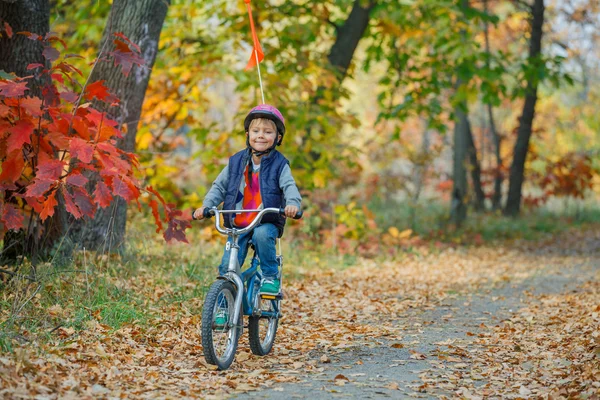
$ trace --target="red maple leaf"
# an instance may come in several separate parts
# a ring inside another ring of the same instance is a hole
[[[0,175],[0,182],[8,182],[13,183],[19,179],[23,170],[24,164],[24,160],[21,151],[16,151],[9,154],[2,164],[2,172]]]
[[[163,236],[169,242],[175,240],[186,243],[189,243],[186,237],[185,232],[186,229],[191,227],[191,223],[187,220],[182,218],[182,211],[175,208],[174,204],[168,204],[165,209],[167,215],[168,227]]]
[[[43,221],[54,214],[54,209],[57,204],[58,204],[55,198],[56,192],[57,191],[52,191],[48,196],[45,201],[42,202],[42,209],[40,213],[40,217],[42,221]]]
[[[78,134],[78,135],[84,139],[89,140],[90,138],[89,127],[86,119],[79,116],[75,116],[73,120],[73,127]]]
[[[66,181],[68,184],[80,187],[83,187],[88,182],[88,178],[81,174],[74,172],[76,173],[72,173],[67,176]]]
[[[126,36],[121,32],[120,32],[113,33],[114,36],[121,39],[122,41],[127,43],[127,44],[135,49],[138,53],[141,51],[139,46],[133,42]],[[115,39],[115,44],[118,40],[119,39]]]
[[[63,197],[65,200],[65,205],[66,211],[73,215],[76,219],[80,219],[83,215],[75,203],[73,197],[66,188],[65,186],[61,187]]]
[[[65,162],[60,160],[52,159],[44,162],[40,162],[37,168],[37,172],[36,177],[40,179],[44,179],[55,180],[59,179],[64,170]]]
[[[42,67],[43,69],[44,65],[43,64],[37,63],[32,63],[28,65],[26,69],[28,70],[35,69]]]
[[[60,54],[60,53],[56,48],[49,46],[45,46],[43,51],[42,54],[45,58],[47,60],[51,62],[59,58]]]
[[[112,180],[112,187],[114,195],[122,197],[124,200],[129,201],[134,199],[134,194],[126,183],[118,177],[114,176]]]
[[[27,97],[20,100],[20,106],[28,113],[33,117],[38,117],[42,116],[43,111],[42,110],[42,100],[37,97]]]
[[[0,81],[0,95],[8,97],[16,97],[23,96],[26,91],[28,90],[27,86],[27,82],[5,81]]]
[[[33,182],[27,186],[27,190],[25,194],[26,197],[39,197],[44,195],[51,187],[55,182],[54,180],[44,179],[38,179],[36,178]]]
[[[73,187],[74,202],[83,215],[91,217],[94,217],[95,212],[96,208],[89,195],[83,188],[77,187]]]
[[[159,233],[163,228],[163,227],[158,209],[158,204],[153,198],[149,203],[157,226],[156,233]]]
[[[70,152],[72,157],[75,157],[85,163],[90,163],[93,157],[94,149],[89,143],[79,138],[74,137],[71,141],[70,146]]]
[[[111,195],[110,190],[104,182],[100,181],[96,184],[96,188],[93,195],[94,199],[96,203],[100,208],[104,208],[109,206],[113,200],[113,196]]]
[[[10,203],[5,203],[3,207],[2,214],[2,220],[4,224],[6,229],[14,229],[16,230],[22,228],[24,219],[22,214]]]
[[[110,96],[108,89],[104,84],[105,80],[101,80],[90,84],[86,87],[85,92],[85,98],[90,101],[96,98],[102,101],[106,99],[106,98]]]
[[[69,103],[75,103],[79,97],[80,96],[76,93],[71,91],[60,92],[60,98],[68,102]]]
[[[147,191],[155,195],[160,201],[163,205],[164,206],[166,206],[166,202],[165,201],[158,191],[157,191],[151,186],[146,187],[146,189]]]
[[[7,141],[7,152],[10,153],[15,150],[20,150],[24,144],[31,144],[31,135],[33,132],[35,127],[31,121],[27,120],[19,120],[13,127],[9,129],[9,135]]]
[[[119,40],[115,38],[114,42],[117,47],[115,51],[108,53],[113,57],[115,66],[120,65],[122,69],[122,73],[127,77],[134,64],[141,66],[145,65],[145,60],[137,54],[132,51],[129,47]]]

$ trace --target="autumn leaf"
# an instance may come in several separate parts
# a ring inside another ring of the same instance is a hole
[[[46,162],[40,163],[37,168],[37,173],[36,177],[39,179],[44,179],[55,180],[59,179],[63,171],[65,166],[65,162],[60,160],[50,160]]]
[[[80,219],[83,215],[75,203],[73,197],[69,192],[65,186],[62,186],[61,189],[62,194],[65,201],[65,207],[66,211],[70,213],[76,219]]]
[[[13,34],[13,31],[10,25],[6,22],[4,22],[4,30],[6,33],[8,37],[8,38],[12,38]]]
[[[82,187],[88,182],[88,178],[83,175],[79,173],[70,173],[66,178],[66,182],[71,185]]]
[[[2,213],[2,220],[4,224],[7,229],[14,229],[16,230],[22,228],[24,219],[23,215],[10,203],[4,203]]]
[[[59,58],[60,56],[60,52],[55,48],[51,46],[45,46],[43,51],[42,54],[46,60],[50,61],[50,62],[55,60]]]
[[[101,208],[107,207],[112,203],[113,197],[110,192],[110,190],[104,182],[100,181],[96,183],[96,188],[93,195],[95,203]]]
[[[83,188],[78,187],[74,186],[73,189],[73,198],[74,202],[83,215],[90,217],[94,217],[95,212],[96,208],[89,195]]]
[[[89,127],[87,121],[83,118],[79,116],[77,116],[73,118],[73,127],[80,137],[86,140],[90,139]]]
[[[51,192],[46,199],[42,203],[42,209],[40,213],[40,219],[43,221],[50,217],[54,214],[54,210],[57,204],[58,204],[55,198],[56,193],[56,189],[55,191]]]
[[[35,179],[32,184],[27,186],[26,196],[31,197],[39,197],[44,195],[51,187],[55,182],[54,180],[44,179]]]
[[[25,164],[21,151],[17,150],[10,154],[2,164],[2,172],[0,175],[0,182],[9,182],[11,183],[17,181],[21,175]]]
[[[76,137],[71,140],[70,145],[70,152],[72,156],[77,158],[84,163],[90,163],[93,158],[94,149],[92,145],[91,145],[86,141]]]
[[[163,227],[158,209],[158,203],[153,199],[151,199],[149,203],[150,207],[151,207],[153,216],[154,216],[155,222],[157,226],[156,233],[159,233],[163,228]]]
[[[8,97],[16,97],[23,96],[26,91],[28,90],[27,86],[27,82],[5,81],[0,81],[0,95]]]
[[[133,199],[133,193],[127,184],[122,180],[118,177],[114,176],[112,182],[112,191],[115,196],[121,196],[124,200],[129,201]]]
[[[90,84],[86,87],[85,92],[85,98],[90,101],[96,98],[102,101],[106,99],[110,94],[107,87],[104,84],[105,80],[101,80]]]
[[[115,66],[120,65],[122,69],[122,73],[126,76],[128,76],[134,64],[141,66],[145,65],[145,60],[137,54],[133,52],[130,48],[121,41],[119,39],[115,39],[114,42],[116,46],[116,50],[109,53],[113,58]]]
[[[9,129],[9,135],[7,141],[7,152],[10,153],[15,150],[21,149],[24,144],[31,144],[31,135],[35,128],[33,124],[28,120],[19,120],[13,127]]]
[[[28,113],[33,117],[41,117],[43,112],[42,111],[42,100],[37,97],[26,97],[20,100],[20,106]]]

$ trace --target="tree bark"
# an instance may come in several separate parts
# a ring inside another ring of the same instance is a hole
[[[495,127],[495,122],[493,114],[492,105],[488,103],[487,107],[489,123],[490,123],[490,130],[494,143],[494,152],[496,160],[496,169],[494,179],[494,191],[492,199],[492,209],[497,210],[501,209],[502,195],[502,185],[503,179],[501,151],[501,138]]]
[[[100,105],[113,119],[126,126],[127,132],[118,143],[118,147],[132,153],[135,149],[135,141],[142,105],[150,76],[157,54],[160,34],[171,0],[114,0],[103,36],[102,43],[108,40],[108,44],[112,47],[113,33],[121,32],[139,46],[145,62],[143,68],[135,65],[127,77],[123,74],[120,66],[116,66],[111,62],[102,62],[97,65],[90,78],[90,82],[105,80],[105,84],[120,100],[119,106],[108,108],[105,104]],[[115,251],[121,248],[125,237],[127,205],[120,197],[116,197],[112,205],[104,209],[99,209],[92,220],[76,221],[70,233],[71,238],[81,246],[91,250]],[[91,179],[90,188],[95,187],[95,179]]]
[[[475,145],[471,126],[467,115],[465,115],[467,130],[467,138],[468,154],[470,165],[470,171],[474,194],[474,206],[476,211],[483,211],[485,208],[485,195],[482,188],[481,181],[481,169],[477,153],[477,149]]]
[[[460,227],[466,218],[467,214],[466,202],[467,192],[467,173],[466,168],[469,138],[467,114],[458,105],[455,110],[456,122],[454,128],[454,138],[453,177],[453,186],[451,202],[450,220],[456,227]]]
[[[538,77],[532,77],[527,83],[525,101],[520,119],[520,123],[518,128],[517,139],[514,149],[513,156],[513,161],[511,165],[509,179],[509,189],[504,214],[510,216],[516,216],[520,213],[520,209],[522,194],[522,187],[524,179],[524,168],[529,146],[529,143],[532,131],[532,125],[535,114],[535,106],[537,101]],[[534,0],[531,19],[531,35],[528,60],[530,65],[538,65],[541,54],[541,49],[545,8],[544,4],[544,0]]]

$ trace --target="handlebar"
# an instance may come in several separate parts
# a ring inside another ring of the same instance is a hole
[[[216,215],[223,214],[252,213],[259,213],[250,224],[244,228],[234,228],[238,234],[242,234],[252,230],[255,226],[259,224],[265,214],[270,213],[277,213],[281,215],[285,215],[285,209],[281,208],[267,208],[259,210],[258,209],[252,210],[219,210],[215,207],[211,208],[205,208],[203,211],[203,218],[210,218]],[[229,234],[232,229],[230,228],[223,228],[220,223],[220,218],[216,218],[215,223],[216,229],[223,234]],[[300,210],[292,219],[301,219],[304,213]]]

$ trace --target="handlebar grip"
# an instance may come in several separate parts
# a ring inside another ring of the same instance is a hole
[[[215,215],[213,210],[209,208],[205,208],[203,211],[203,217],[206,218],[210,218]]]
[[[302,218],[303,214],[303,211],[298,211],[294,217],[292,217],[292,218],[297,220]],[[281,208],[280,207],[279,212],[281,215],[285,215],[285,209]]]

